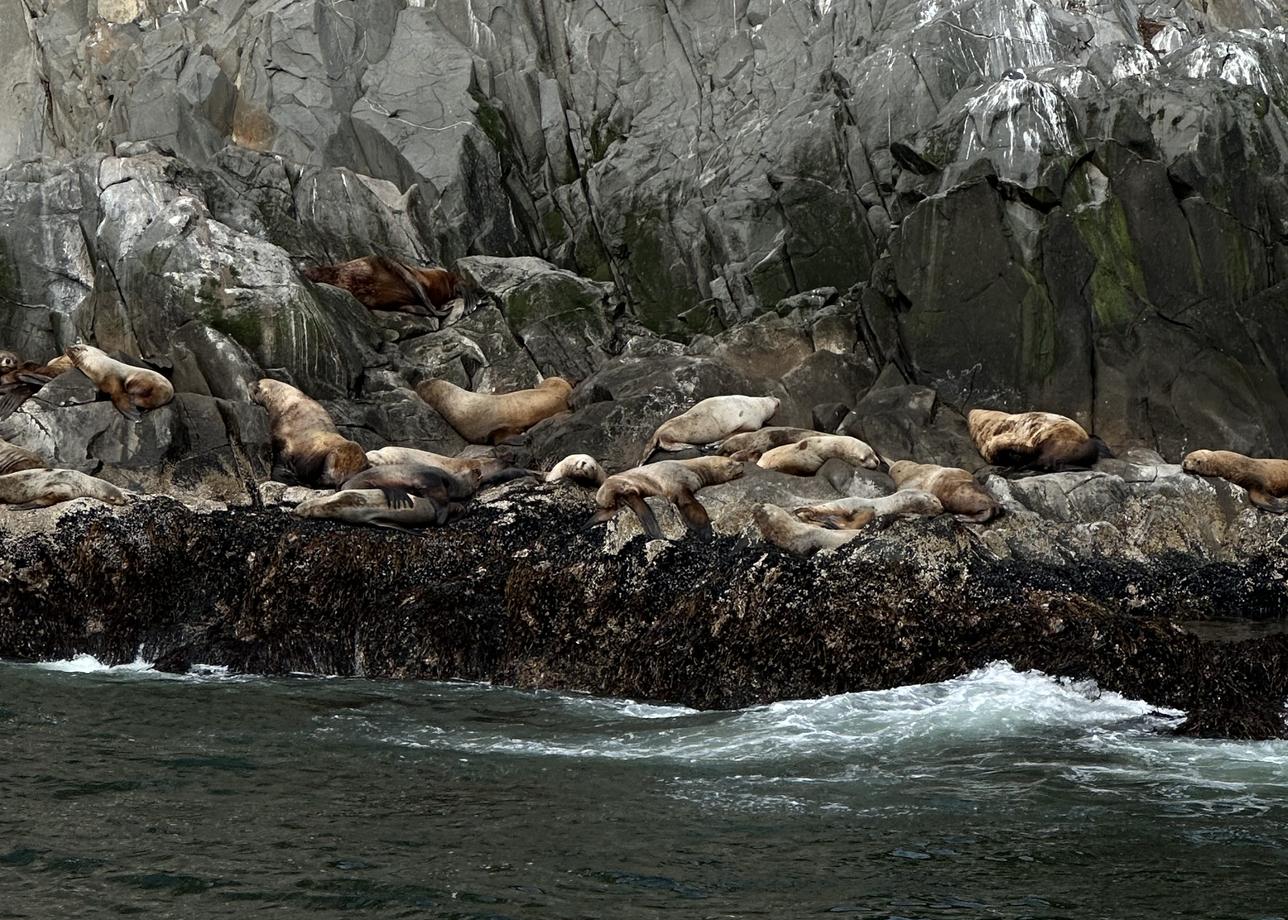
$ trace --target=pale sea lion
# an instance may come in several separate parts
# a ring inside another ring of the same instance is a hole
[[[903,460],[890,465],[890,475],[900,491],[913,489],[929,492],[940,501],[944,510],[966,520],[985,522],[996,516],[1000,511],[1000,506],[967,470]]]
[[[338,520],[348,523],[382,527],[399,530],[410,530],[444,523],[452,516],[460,511],[460,506],[453,503],[445,506],[432,499],[419,496],[412,497],[409,506],[397,508],[390,507],[383,492],[377,489],[341,491],[328,495],[308,499],[295,507],[293,513],[301,518]]]
[[[418,315],[443,317],[451,310],[443,308],[459,296],[464,299],[466,312],[473,309],[478,294],[473,286],[455,272],[439,267],[425,268],[413,266],[384,256],[373,255],[341,263],[303,268],[301,274],[308,280],[343,288],[369,309],[389,310]]]
[[[47,469],[47,465],[40,456],[31,451],[0,439],[0,475],[27,470],[36,470]]]
[[[412,495],[428,498],[443,506],[466,501],[481,488],[532,475],[530,471],[516,468],[500,469],[484,474],[468,471],[458,475],[431,465],[421,464],[384,464],[367,469],[348,480],[341,486],[342,490],[380,489],[384,494],[388,505],[393,508],[410,507]]]
[[[268,410],[273,445],[278,461],[290,470],[301,485],[335,488],[369,466],[366,455],[360,444],[342,437],[325,408],[293,386],[270,378],[262,378],[250,388],[251,400]]]
[[[902,516],[931,516],[943,513],[943,504],[931,493],[915,489],[906,489],[887,496],[876,498],[852,497],[798,508],[795,512],[796,517],[808,523],[838,529],[856,529],[874,521],[888,523],[891,518]]]
[[[813,476],[822,465],[831,459],[839,459],[855,467],[877,469],[881,463],[876,453],[868,444],[852,436],[817,434],[807,438],[769,450],[760,457],[756,464],[762,468],[799,476]]]
[[[44,507],[83,497],[92,498],[113,505],[125,504],[128,500],[127,493],[108,482],[73,470],[32,469],[0,476],[0,504],[13,505],[20,509]]]
[[[675,504],[688,527],[701,538],[708,539],[712,534],[709,516],[694,494],[702,488],[734,480],[742,476],[744,471],[741,462],[722,457],[703,457],[694,459],[664,461],[634,468],[608,477],[596,493],[595,500],[599,509],[588,523],[593,525],[610,521],[624,503],[635,513],[650,539],[663,539],[664,535],[645,499],[650,496],[666,499]]]
[[[756,462],[762,454],[774,448],[793,443],[821,433],[811,429],[780,426],[772,426],[730,436],[719,442],[718,453],[746,462]]]
[[[1100,458],[1113,456],[1109,448],[1100,438],[1089,435],[1083,427],[1071,419],[1054,413],[1034,412],[1011,414],[993,410],[975,409],[968,414],[969,432],[980,454],[988,463],[1000,466],[1055,471],[1090,467]]]
[[[488,456],[472,457],[454,457],[414,448],[389,446],[376,450],[368,451],[366,455],[371,466],[381,466],[393,464],[419,464],[435,467],[460,476],[470,476],[479,477],[504,469],[505,465],[500,459]]]
[[[122,415],[133,421],[141,420],[141,410],[152,410],[168,404],[174,397],[174,390],[169,380],[156,371],[133,366],[113,359],[99,349],[88,345],[80,344],[69,347],[66,353],[74,365],[79,369],[107,396]]]
[[[1182,467],[1185,472],[1225,479],[1247,490],[1250,501],[1259,508],[1274,513],[1283,513],[1288,510],[1288,460],[1251,458],[1232,451],[1197,450],[1188,454],[1183,458]]]
[[[667,420],[658,427],[644,448],[641,463],[647,460],[655,450],[674,451],[721,441],[737,433],[753,431],[762,427],[778,410],[781,401],[774,397],[755,397],[739,395],[728,395],[705,398],[683,413]]]
[[[415,388],[418,395],[436,411],[467,441],[478,444],[499,442],[522,433],[543,419],[568,411],[568,399],[572,389],[569,382],[559,377],[550,377],[542,381],[537,387],[503,394],[481,394],[465,390],[445,380],[433,379],[422,382]]]
[[[815,552],[834,549],[862,536],[857,528],[838,530],[827,529],[802,522],[778,506],[762,504],[753,509],[753,520],[762,536],[766,541],[786,551],[801,555],[809,555]]]
[[[600,485],[607,479],[607,473],[594,457],[586,454],[572,454],[559,461],[544,477],[546,483],[565,480],[574,482],[580,485]]]

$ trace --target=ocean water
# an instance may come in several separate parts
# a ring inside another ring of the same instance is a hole
[[[477,918],[798,918],[838,915],[860,918],[1288,918],[1288,743],[1245,744],[1177,739],[1166,734],[1180,714],[999,664],[945,683],[720,712],[456,683],[376,682],[305,677],[263,679],[204,669],[183,677],[158,674],[142,663],[109,669],[86,656],[46,665],[0,664],[0,918],[334,916]]]

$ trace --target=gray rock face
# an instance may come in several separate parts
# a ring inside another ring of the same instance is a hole
[[[1258,0],[1213,3],[1031,0],[892,1],[877,8],[852,0],[692,0],[679,6],[592,0],[426,4],[396,0],[0,0],[0,17],[25,23],[0,42],[0,231],[0,344],[41,361],[78,339],[167,362],[179,392],[234,403],[258,374],[286,378],[327,403],[369,442],[456,447],[448,431],[407,400],[415,383],[435,375],[486,393],[526,386],[555,373],[579,382],[573,415],[540,425],[527,445],[542,462],[585,449],[620,467],[664,416],[716,392],[774,394],[783,400],[780,424],[842,424],[890,453],[978,467],[960,418],[971,405],[1062,411],[1119,448],[1148,447],[1173,460],[1199,445],[1260,454],[1288,453],[1288,180],[1288,38],[1282,9]],[[298,266],[371,254],[455,265],[485,293],[480,309],[445,321],[370,312],[340,290],[301,281]],[[928,413],[881,402],[905,385],[935,396]]]

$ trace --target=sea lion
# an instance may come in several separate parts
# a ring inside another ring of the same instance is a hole
[[[778,410],[781,401],[774,397],[755,397],[739,395],[714,396],[703,400],[686,411],[663,422],[656,430],[645,446],[641,461],[645,463],[655,450],[676,451],[721,441],[736,433],[753,431],[762,427]]]
[[[572,454],[559,461],[544,477],[545,482],[552,482],[565,480],[586,486],[603,484],[607,477],[607,473],[594,457],[586,454]]]
[[[368,451],[366,455],[371,466],[381,466],[393,464],[417,464],[435,467],[460,476],[470,476],[479,477],[504,469],[505,465],[500,459],[493,457],[454,457],[414,448],[388,446],[377,450]]]
[[[528,470],[513,468],[500,469],[481,474],[475,471],[466,471],[459,475],[431,465],[412,463],[378,465],[363,471],[346,481],[340,488],[346,490],[381,489],[390,508],[410,507],[412,495],[428,498],[443,506],[466,501],[480,489],[503,482],[532,475]]]
[[[1288,512],[1288,460],[1251,458],[1235,452],[1225,451],[1198,450],[1185,455],[1181,468],[1186,472],[1225,479],[1247,490],[1250,501],[1259,508],[1274,513]]]
[[[142,420],[141,410],[152,410],[168,404],[174,397],[174,390],[169,380],[156,371],[137,367],[115,360],[99,349],[89,345],[79,344],[69,347],[66,353],[74,365],[79,369],[108,397],[123,416],[133,421]]]
[[[40,456],[31,451],[0,439],[0,475],[27,470],[36,470],[47,469],[47,465]]]
[[[876,520],[879,526],[898,516],[934,516],[944,512],[943,504],[931,493],[915,489],[906,489],[887,496],[876,498],[852,497],[798,508],[795,512],[797,518],[808,523],[835,529],[856,529]]]
[[[800,555],[809,555],[822,550],[831,550],[850,542],[861,535],[857,527],[839,530],[826,529],[801,522],[783,509],[774,505],[760,504],[753,510],[753,521],[764,539],[783,550]],[[866,513],[871,516],[870,510]]]
[[[43,365],[32,362],[20,362],[15,352],[0,352],[0,420],[6,418],[53,379],[73,367],[71,359],[64,354]]]
[[[771,449],[763,454],[756,463],[761,468],[799,476],[813,476],[828,459],[839,459],[855,467],[877,469],[881,463],[875,451],[866,443],[854,437],[843,435],[816,434],[801,440]]]
[[[316,487],[336,488],[369,466],[366,455],[360,444],[342,437],[325,408],[293,386],[270,378],[262,378],[251,386],[250,395],[253,402],[267,409],[275,454],[279,462],[287,468],[300,484]]]
[[[740,478],[744,472],[742,463],[726,457],[702,457],[693,459],[664,461],[634,468],[608,477],[600,487],[594,499],[599,508],[587,524],[591,526],[612,520],[622,504],[632,508],[650,539],[663,539],[664,535],[645,499],[650,496],[666,499],[675,504],[690,530],[705,540],[712,535],[709,516],[695,494],[699,489]]]
[[[967,470],[903,460],[890,465],[890,475],[899,490],[919,490],[931,493],[942,505],[944,510],[963,519],[983,523],[996,516],[1000,511],[1000,506]]]
[[[534,388],[502,394],[481,394],[465,390],[445,380],[431,379],[423,382],[416,387],[417,394],[433,408],[468,442],[478,444],[499,442],[520,434],[543,419],[568,411],[568,399],[572,389],[568,381],[560,377],[548,377]]]
[[[108,482],[73,470],[31,469],[0,476],[0,504],[12,505],[20,509],[45,507],[82,497],[92,498],[113,505],[125,504],[128,500],[127,493]]]
[[[719,442],[718,453],[746,462],[756,462],[762,454],[774,448],[793,443],[819,434],[820,432],[810,429],[781,426],[772,426],[730,436]]]
[[[419,496],[412,497],[407,507],[392,508],[388,503],[383,492],[377,489],[343,490],[329,495],[307,499],[294,508],[293,513],[301,518],[339,520],[347,523],[369,525],[405,531],[443,523],[460,510],[460,506],[453,503],[445,506],[432,499]]]
[[[426,268],[413,266],[377,254],[340,263],[303,268],[301,274],[308,280],[342,288],[348,291],[368,309],[388,310],[423,316],[442,317],[451,312],[445,306],[458,297],[464,298],[467,313],[474,308],[478,291],[458,273],[440,267]]]
[[[970,435],[981,455],[988,463],[1008,467],[1055,471],[1090,467],[1100,458],[1114,455],[1100,438],[1089,435],[1083,427],[1071,419],[1054,413],[1034,412],[1011,414],[993,410],[974,409],[967,415]]]

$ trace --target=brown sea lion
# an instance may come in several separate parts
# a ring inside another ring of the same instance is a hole
[[[448,304],[458,297],[464,298],[467,312],[473,309],[477,294],[473,286],[459,274],[443,268],[425,268],[413,266],[384,256],[373,255],[341,263],[304,268],[301,273],[308,280],[343,288],[369,309],[397,311],[417,315],[441,317],[449,313]]]
[[[931,493],[942,505],[944,510],[966,520],[985,523],[1000,512],[1000,506],[967,470],[920,463],[905,460],[894,463],[890,468],[890,475],[899,490],[919,490]]]
[[[1185,472],[1225,479],[1246,489],[1250,501],[1259,508],[1275,513],[1283,513],[1288,510],[1288,460],[1251,458],[1235,452],[1225,451],[1197,450],[1188,454],[1183,458],[1182,467]]]
[[[412,495],[431,499],[443,507],[468,500],[480,489],[503,482],[532,475],[529,471],[516,468],[502,469],[483,474],[472,472],[457,475],[432,465],[403,463],[373,466],[346,481],[340,488],[346,490],[380,489],[384,494],[388,505],[392,508],[410,507]]]
[[[831,550],[850,542],[859,537],[861,524],[845,529],[828,529],[801,522],[779,506],[760,504],[753,510],[753,520],[762,537],[767,541],[785,551],[801,555],[809,555],[819,551]],[[869,510],[867,514],[870,520],[874,513]]]
[[[858,529],[876,520],[879,525],[899,516],[932,516],[942,513],[944,509],[940,501],[931,493],[915,489],[905,489],[888,496],[877,498],[852,497],[798,508],[795,512],[796,517],[805,522],[836,529]]]
[[[99,349],[89,345],[80,344],[69,347],[66,353],[74,365],[92,381],[102,393],[106,394],[120,413],[132,421],[142,420],[141,410],[152,410],[168,404],[174,397],[174,390],[169,380],[156,371],[137,367],[115,360]]]
[[[572,454],[563,459],[544,475],[545,482],[570,481],[583,486],[600,485],[607,479],[607,473],[594,457],[586,454]]]
[[[267,410],[276,458],[301,484],[313,487],[336,488],[369,466],[366,455],[360,444],[342,437],[325,408],[292,385],[264,377],[251,386],[250,395],[253,401]]]
[[[27,470],[34,470],[47,469],[47,465],[41,457],[33,452],[0,439],[0,475]]]
[[[31,469],[0,476],[0,504],[12,505],[20,509],[45,507],[82,497],[92,498],[113,505],[125,504],[128,500],[127,493],[108,482],[73,470]]]
[[[839,459],[855,467],[877,469],[881,463],[876,453],[868,444],[852,436],[817,434],[801,440],[771,449],[763,454],[756,463],[761,468],[799,476],[810,476],[815,474],[824,463],[831,459]]]
[[[713,396],[702,400],[685,412],[669,419],[660,425],[646,444],[640,462],[645,463],[655,450],[676,451],[721,441],[737,433],[753,431],[762,427],[778,410],[781,401],[774,397],[757,397],[738,395]]]
[[[481,394],[465,390],[445,380],[435,379],[424,381],[415,388],[418,395],[433,408],[468,442],[478,444],[497,443],[520,434],[543,419],[568,411],[568,401],[572,388],[568,381],[560,377],[548,377],[535,388],[500,394]]]
[[[43,365],[32,362],[21,362],[14,352],[0,352],[0,367],[7,368],[0,371],[0,420],[8,417],[49,382],[74,366],[70,358],[63,354]]]
[[[718,453],[746,462],[756,462],[762,454],[772,449],[789,444],[820,434],[820,432],[810,429],[781,426],[773,426],[729,436],[719,443]]]
[[[623,503],[635,512],[650,539],[663,539],[664,535],[645,499],[650,496],[668,500],[676,505],[690,530],[703,539],[709,539],[712,533],[709,516],[695,495],[701,488],[738,479],[744,472],[742,463],[729,458],[712,456],[685,460],[662,461],[628,470],[608,477],[596,493],[595,500],[599,509],[588,522],[590,526],[611,521]]]
[[[1090,467],[1100,458],[1113,456],[1109,448],[1100,438],[1089,435],[1083,427],[1071,419],[1057,414],[1042,412],[1011,414],[993,410],[975,409],[968,414],[969,431],[977,449],[988,463],[1008,467],[1055,471]]]
[[[441,505],[433,499],[417,496],[412,497],[406,506],[395,508],[389,505],[383,492],[377,489],[342,491],[305,500],[294,508],[293,513],[301,518],[338,520],[349,523],[375,526],[406,531],[444,523],[461,509],[456,504]]]

